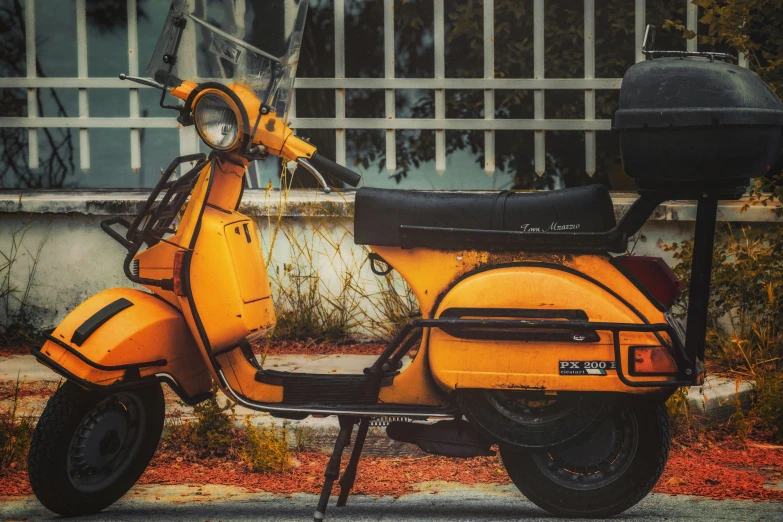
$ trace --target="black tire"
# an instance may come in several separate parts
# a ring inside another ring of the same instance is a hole
[[[28,460],[28,472],[31,486],[37,498],[48,509],[60,515],[73,516],[97,513],[117,501],[134,485],[146,468],[157,447],[163,427],[165,405],[161,385],[157,383],[134,389],[112,392],[86,390],[69,381],[59,388],[49,400],[37,424],[32,438]]]
[[[590,435],[567,447],[548,451],[531,452],[508,446],[500,448],[503,462],[510,477],[518,489],[534,504],[556,516],[571,518],[604,518],[618,514],[635,505],[651,491],[661,476],[668,458],[671,440],[671,434],[668,416],[664,406],[640,405],[620,405],[592,430]]]
[[[573,393],[561,393],[555,400],[540,391],[523,391],[466,389],[457,391],[457,405],[473,427],[489,441],[500,445],[513,446],[526,450],[549,448],[567,444],[585,433],[612,409],[612,404],[604,397],[598,394],[588,395]],[[540,405],[535,407],[530,407],[531,401]],[[550,405],[540,406],[549,402]]]

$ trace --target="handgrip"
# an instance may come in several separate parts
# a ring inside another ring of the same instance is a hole
[[[326,174],[355,188],[361,181],[361,176],[349,169],[338,164],[316,152],[308,160],[313,167],[321,173]]]

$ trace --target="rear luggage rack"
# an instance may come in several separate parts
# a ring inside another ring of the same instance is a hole
[[[710,61],[719,60],[732,63],[737,61],[737,58],[733,55],[725,53],[692,51],[668,50],[654,50],[656,29],[656,25],[647,25],[645,32],[641,53],[651,60],[657,57],[702,57],[709,58]]]

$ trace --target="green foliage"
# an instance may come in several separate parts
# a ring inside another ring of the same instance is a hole
[[[194,420],[182,419],[182,413],[177,411],[167,419],[167,426],[169,433],[165,440],[165,445],[183,454],[189,454],[193,457],[224,456],[233,454],[241,431],[233,425],[235,417],[235,405],[226,399],[225,403],[221,404],[218,398],[218,386],[213,386],[211,398],[193,407]]]
[[[716,239],[714,252],[707,338],[707,359],[717,363],[723,370],[740,377],[754,379],[757,385],[757,398],[754,408],[763,424],[779,433],[783,422],[783,401],[780,394],[783,381],[783,257],[783,228],[775,226],[727,228]],[[687,283],[680,305],[680,313],[684,314],[688,302],[687,295],[693,251],[693,240],[667,247],[678,261],[674,271],[680,279]],[[747,418],[735,415],[735,425],[740,434],[747,433]]]
[[[758,73],[779,96],[783,98],[783,15],[783,0],[693,0],[692,4],[699,6],[702,10],[699,21],[706,30],[697,35],[680,24],[672,21],[667,21],[666,26],[682,31],[686,38],[698,37],[701,44],[717,47],[726,45],[735,53],[741,53],[747,56],[751,69]]]
[[[214,455],[222,455],[226,454],[234,436],[235,405],[227,399],[222,406],[218,399],[217,386],[213,386],[213,394],[211,398],[193,407],[196,420],[192,425],[191,442],[199,449],[206,453]]]
[[[783,443],[783,372],[766,372],[758,376],[757,383],[757,410],[766,427],[770,430],[777,441]]]
[[[29,448],[35,423],[31,418],[19,415],[18,410],[20,382],[17,378],[12,399],[11,409],[7,411],[0,411],[0,474],[9,469],[23,469],[26,465],[26,458]]]
[[[725,364],[726,369],[751,376],[759,364],[772,364],[776,370],[783,369],[781,336],[783,332],[783,311],[780,306],[783,295],[783,230],[777,227],[742,227],[738,229],[727,227],[716,239],[713,257],[712,281],[709,308],[709,328],[707,344],[711,356],[716,357]],[[679,278],[686,283],[680,309],[683,314],[687,303],[688,285],[693,252],[693,240],[688,240],[680,244],[675,243],[666,249],[674,252],[674,257],[678,262],[674,269]]]
[[[752,425],[748,417],[745,412],[742,401],[739,394],[739,387],[741,380],[739,377],[735,379],[735,387],[734,404],[735,410],[730,419],[730,424],[732,425],[734,433],[735,433],[741,441],[746,441],[750,434]]]
[[[689,406],[687,399],[688,388],[678,388],[678,390],[666,401],[666,407],[672,426],[676,433],[682,432],[691,428],[692,424],[691,421],[692,419]]]
[[[254,426],[249,417],[247,417],[244,428],[247,438],[245,443],[240,453],[241,457],[248,463],[253,471],[264,473],[284,472],[290,469],[292,465],[285,424],[278,430],[275,425],[258,427]]]

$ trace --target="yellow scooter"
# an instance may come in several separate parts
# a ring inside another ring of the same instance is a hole
[[[155,452],[164,422],[163,381],[190,405],[209,398],[213,383],[238,404],[282,418],[302,419],[310,415],[338,415],[341,426],[314,518],[323,520],[333,483],[339,478],[343,506],[355,479],[360,454],[371,418],[392,416],[410,419],[389,424],[388,435],[434,454],[461,457],[493,454],[497,444],[510,478],[531,501],[557,516],[607,517],[631,507],[651,490],[665,467],[670,444],[670,429],[663,403],[676,388],[702,380],[707,299],[717,200],[738,197],[766,159],[711,163],[712,170],[694,169],[685,152],[711,136],[689,136],[661,120],[657,133],[641,124],[650,78],[670,74],[700,86],[711,71],[729,68],[745,82],[739,90],[759,89],[756,75],[711,57],[657,58],[633,67],[626,76],[616,120],[627,168],[643,188],[640,197],[617,224],[608,190],[596,186],[541,193],[421,192],[364,188],[355,193],[355,242],[370,246],[375,271],[397,270],[414,291],[422,313],[402,328],[378,359],[360,375],[289,373],[261,367],[249,346],[276,325],[271,293],[255,222],[238,211],[247,164],[270,155],[296,162],[326,185],[325,177],[356,187],[361,177],[318,154],[314,146],[296,137],[286,123],[307,2],[290,0],[240,3],[174,0],[150,65],[150,79],[120,77],[163,90],[160,105],[178,110],[181,125],[193,125],[212,153],[174,159],[135,220],[111,219],[101,226],[128,251],[124,266],[126,277],[146,289],[115,288],[95,295],[74,309],[33,353],[39,361],[68,380],[50,399],[36,428],[29,456],[29,480],[38,499],[56,514],[77,515],[99,512],[120,498],[137,481]],[[659,204],[668,199],[699,199],[687,340],[668,310],[679,294],[679,283],[661,259],[616,256]],[[754,150],[769,157],[779,145],[782,122],[767,124],[768,135],[754,135]],[[349,465],[340,479],[340,458],[358,423]],[[660,172],[660,156],[680,157]],[[199,84],[178,79],[176,75],[210,79]],[[165,105],[167,93],[185,103]],[[177,166],[196,164],[176,178]],[[646,145],[648,138],[660,146],[651,152]],[[649,103],[662,103],[660,91]],[[647,108],[660,119],[660,107]]]

